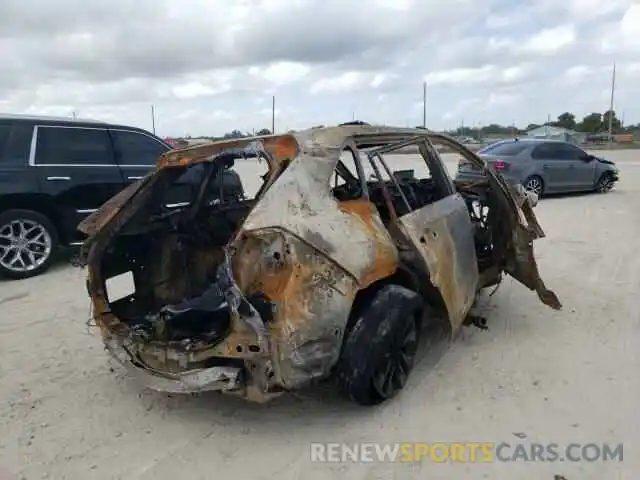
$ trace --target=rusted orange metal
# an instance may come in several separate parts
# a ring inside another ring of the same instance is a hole
[[[422,130],[359,126],[313,129],[293,134],[227,140],[169,152],[159,159],[156,171],[120,193],[82,223],[80,229],[90,236],[86,249],[90,290],[96,322],[101,328],[106,344],[134,355],[156,375],[158,371],[179,376],[180,389],[196,391],[214,384],[201,379],[192,386],[183,384],[193,371],[207,370],[207,363],[223,358],[243,362],[246,379],[241,395],[254,400],[264,400],[276,388],[290,389],[327,375],[336,364],[355,298],[375,282],[392,277],[400,267],[400,247],[417,253],[412,257],[420,266],[422,277],[441,297],[454,330],[462,324],[481,282],[477,269],[472,228],[463,199],[456,193],[398,217],[386,186],[382,192],[391,219],[384,225],[377,207],[367,197],[337,202],[328,185],[343,148],[373,147],[418,138],[432,138],[451,145],[482,167],[482,160],[448,138]],[[253,148],[256,144],[267,153],[269,171],[255,203],[225,247],[205,245],[191,248],[186,254],[195,266],[183,272],[170,260],[178,247],[167,233],[156,242],[157,252],[145,270],[156,284],[149,287],[155,302],[166,305],[194,293],[189,284],[203,282],[216,270],[216,281],[225,285],[230,322],[223,339],[209,344],[203,341],[188,344],[140,340],[129,332],[126,323],[113,314],[103,286],[103,256],[121,228],[143,208],[159,177],[190,165],[215,160],[215,156],[229,149]],[[559,302],[540,279],[530,242],[543,234],[527,204],[494,176],[487,180],[504,206],[514,238],[507,239],[507,271],[537,293],[546,304],[559,309]],[[267,320],[259,316],[258,329],[247,298],[254,294],[264,295],[274,314]],[[238,305],[246,307],[241,315]]]
[[[298,144],[296,138],[290,134],[285,134],[262,137],[249,137],[237,139],[221,140],[207,144],[170,151],[162,155],[158,161],[157,168],[163,168],[179,166],[184,167],[189,165],[207,161],[211,157],[219,154],[226,150],[233,149],[240,149],[245,148],[255,143],[260,143],[266,151],[270,153],[276,163],[295,158],[298,152]],[[270,168],[276,166],[270,164]]]

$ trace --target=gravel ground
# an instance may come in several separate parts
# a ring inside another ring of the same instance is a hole
[[[640,266],[637,247],[640,234],[640,158],[635,152],[614,152],[609,156],[620,163],[622,180],[615,191],[605,195],[589,194],[543,199],[536,210],[547,237],[537,242],[536,251],[543,278],[565,304],[559,313],[544,307],[530,291],[508,279],[484,305],[491,330],[467,329],[442,357],[430,352],[415,370],[405,391],[396,399],[376,408],[360,408],[339,399],[330,384],[261,406],[218,395],[170,396],[144,390],[106,357],[98,337],[84,326],[90,312],[82,271],[60,264],[41,277],[19,282],[0,281],[0,478],[109,479],[303,478],[498,479],[553,479],[556,474],[569,479],[636,479],[640,468],[636,453],[640,443],[637,400],[640,391],[637,376],[638,366]],[[357,463],[311,463],[310,442],[448,442],[571,443],[624,443],[625,462],[581,462],[435,463],[425,459],[421,464]],[[407,155],[398,157],[398,163],[408,165],[415,160]],[[447,165],[456,168],[450,156]]]

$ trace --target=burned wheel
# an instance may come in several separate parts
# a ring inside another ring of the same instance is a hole
[[[369,305],[360,312],[352,329],[345,340],[337,369],[338,388],[343,395],[362,405],[375,405],[395,396],[405,385],[414,364],[418,345],[419,329],[418,325],[421,306],[421,297],[413,291],[397,285],[387,285],[379,290]]]
[[[374,373],[373,382],[373,386],[377,394],[381,398],[391,398],[404,387],[413,365],[417,348],[417,327],[416,322],[406,322],[404,330],[399,336],[399,341],[394,349],[385,360],[384,364]]]

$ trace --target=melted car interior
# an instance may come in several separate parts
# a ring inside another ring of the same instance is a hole
[[[345,201],[366,198],[375,206],[384,224],[388,226],[394,216],[400,217],[434,203],[452,194],[459,193],[465,200],[474,229],[476,252],[479,270],[481,273],[496,265],[497,257],[494,242],[494,229],[489,225],[499,225],[499,218],[495,214],[497,205],[493,204],[486,185],[477,185],[471,189],[454,186],[445,172],[441,171],[439,166],[443,165],[434,146],[429,143],[415,143],[411,146],[419,145],[421,155],[425,163],[414,169],[403,169],[392,171],[385,155],[412,144],[406,142],[395,145],[385,145],[381,147],[363,150],[345,149],[336,167],[332,192],[337,201]],[[364,166],[367,162],[370,166],[372,174],[365,179]],[[395,235],[396,241],[402,241]]]
[[[223,260],[223,249],[255,204],[255,198],[245,198],[241,180],[233,168],[235,161],[240,155],[232,153],[218,158],[214,161],[183,168],[165,169],[164,188],[155,188],[156,197],[145,203],[153,208],[140,210],[114,240],[102,258],[102,278],[123,276],[133,278],[129,291],[116,296],[110,295],[114,288],[106,288],[111,311],[119,318],[127,323],[141,337],[168,342],[199,341],[209,343],[225,334],[229,326],[229,318],[222,293],[213,289],[217,267]],[[171,188],[181,189],[181,198],[185,198],[185,188],[191,201],[170,205]]]
[[[233,169],[236,160],[242,156],[235,151],[217,156],[215,160],[187,167],[168,168],[160,172],[162,188],[155,188],[151,199],[144,204],[154,206],[151,210],[143,208],[129,221],[122,232],[113,240],[102,258],[101,268],[102,278],[107,279],[124,274],[130,278],[130,291],[112,297],[113,288],[106,289],[112,314],[127,323],[136,336],[164,342],[200,341],[208,344],[224,336],[229,328],[230,322],[224,297],[214,282],[217,268],[223,260],[223,248],[242,224],[257,200],[245,198],[241,180]],[[423,139],[412,142],[419,147],[425,163],[422,169],[403,169],[391,171],[383,156],[411,143],[369,145],[361,151],[356,147],[346,148],[333,174],[331,189],[337,202],[366,198],[375,206],[384,224],[389,226],[393,218],[399,217],[456,193],[450,178],[439,168],[442,164],[431,144]],[[480,270],[488,268],[493,264],[493,241],[487,215],[490,200],[482,193],[467,191],[461,193],[467,202],[471,218],[476,228],[476,248]],[[168,208],[172,197],[172,188],[182,189],[190,201]],[[264,298],[247,299],[268,319],[269,314]],[[276,179],[265,176],[263,184],[255,199]],[[368,163],[368,169],[364,169],[363,157]]]

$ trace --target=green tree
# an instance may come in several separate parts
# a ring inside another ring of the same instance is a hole
[[[595,112],[584,117],[577,127],[579,131],[587,133],[596,133],[601,131],[602,125],[602,114]]]
[[[555,121],[556,126],[567,129],[571,130],[575,130],[576,124],[575,115],[569,112],[565,112],[558,116],[556,123]]]
[[[611,115],[612,129],[612,133],[619,133],[622,129],[621,122],[616,116],[615,111],[606,111],[602,117],[602,130],[608,132],[609,126],[609,118]]]
[[[227,139],[234,138],[241,138],[245,137],[245,133],[244,135],[240,130],[236,129],[235,129],[230,132],[228,132],[224,134],[223,138]]]
[[[495,135],[504,134],[510,133],[512,129],[511,128],[496,124],[491,124],[483,128],[483,133],[491,135]]]
[[[255,133],[258,137],[259,136],[271,135],[271,133],[270,129],[266,128],[264,128]]]

